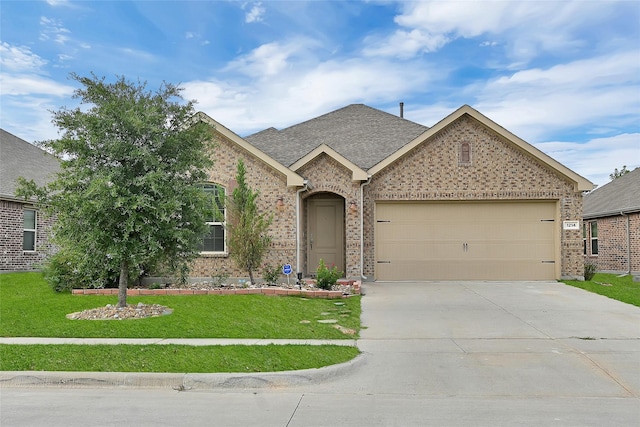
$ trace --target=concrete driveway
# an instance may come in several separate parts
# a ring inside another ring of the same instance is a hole
[[[366,353],[364,365],[352,375],[335,385],[320,386],[351,396],[347,410],[360,402],[364,411],[376,411],[380,417],[404,411],[433,425],[598,425],[640,425],[640,308],[555,282],[473,282],[379,283],[365,285],[363,303],[363,329],[358,345]],[[367,396],[386,396],[371,407]],[[395,424],[390,418],[379,425]]]

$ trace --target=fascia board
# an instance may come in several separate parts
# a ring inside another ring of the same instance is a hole
[[[287,186],[294,187],[300,187],[304,185],[304,178],[299,175],[292,170],[283,165],[268,155],[249,143],[239,136],[203,112],[198,112],[197,114],[199,119],[208,124],[214,127],[216,131],[252,155],[284,175],[285,175],[287,182]]]
[[[367,172],[363,170],[352,162],[337,152],[327,145],[323,143],[290,166],[291,170],[296,171],[304,166],[323,153],[326,154],[348,169],[352,172],[352,181],[365,181],[369,178]]]

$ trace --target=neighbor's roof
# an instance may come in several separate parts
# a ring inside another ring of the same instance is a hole
[[[49,182],[60,169],[60,163],[58,159],[24,140],[0,128],[0,198],[15,200],[19,200],[15,195],[15,191],[17,186],[16,179],[21,176],[28,180],[33,180],[38,186],[42,186]]]
[[[362,104],[353,104],[282,130],[270,128],[244,138],[248,142],[278,161],[289,167],[318,147],[324,144],[360,168],[366,170],[389,156],[427,130],[428,127]]]
[[[640,212],[640,167],[598,188],[585,196],[583,204],[583,215],[585,219],[617,215],[623,213]]]

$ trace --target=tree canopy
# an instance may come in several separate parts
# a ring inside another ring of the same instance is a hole
[[[197,254],[197,243],[206,230],[206,218],[211,215],[213,208],[199,185],[206,180],[206,170],[212,166],[212,150],[208,125],[194,119],[194,102],[183,100],[180,87],[165,83],[156,91],[147,90],[146,83],[129,81],[120,76],[112,84],[94,75],[86,78],[72,73],[71,78],[83,85],[73,95],[81,104],[75,109],[64,108],[53,112],[53,122],[60,131],[59,139],[42,142],[43,147],[62,159],[62,169],[55,180],[41,194],[44,208],[56,216],[54,240],[60,249],[74,254],[75,269],[100,277],[100,269],[113,268],[118,275],[119,293],[118,306],[126,306],[126,292],[130,271],[163,268],[186,277],[189,263]],[[29,186],[23,185],[23,193]]]

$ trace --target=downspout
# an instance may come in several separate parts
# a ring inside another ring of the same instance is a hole
[[[620,214],[627,219],[627,223],[626,227],[627,233],[627,260],[628,270],[627,274],[631,275],[631,248],[630,227],[630,220],[629,215],[628,215],[621,211]]]
[[[308,180],[304,180],[302,188],[296,191],[296,273],[302,273],[301,266],[301,251],[300,244],[301,240],[300,219],[300,201],[301,193],[308,190]]]
[[[367,278],[364,274],[364,198],[363,187],[370,184],[371,180],[371,175],[368,175],[367,181],[360,185],[360,275],[362,280],[367,280]]]

